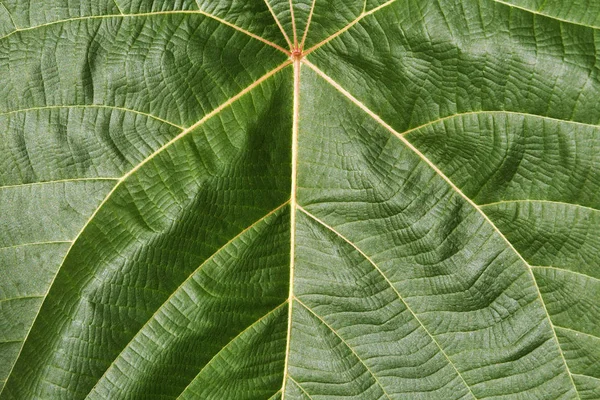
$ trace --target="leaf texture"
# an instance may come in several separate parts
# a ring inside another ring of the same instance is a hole
[[[600,74],[600,1],[573,2],[525,0],[176,0],[121,0],[81,1],[1,0],[0,9],[0,399],[563,399],[600,399]]]

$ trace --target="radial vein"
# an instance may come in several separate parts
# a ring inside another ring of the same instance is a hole
[[[392,4],[398,0],[389,0],[383,4],[370,10],[371,11],[361,13],[359,16],[343,28],[320,42],[316,44],[307,50],[304,54],[307,55],[311,53],[324,45],[342,34],[347,31],[359,22],[364,18]]]
[[[157,308],[153,314],[138,331],[136,335],[125,345],[119,355],[116,357],[98,380],[95,386],[91,389],[86,398],[94,391],[99,382],[101,382],[103,378],[107,376],[111,369],[115,366],[118,359],[123,355],[126,350],[153,320],[155,320],[159,313],[165,305],[170,303],[179,290],[185,286],[202,268],[210,262],[226,248],[241,237],[246,233],[287,205],[288,205],[289,201],[286,202],[277,207],[262,217],[257,220],[230,239],[204,261],[180,284],[173,291],[167,299]]]
[[[335,234],[355,249],[362,257],[368,261],[386,282],[394,292],[398,298],[435,344],[451,366],[453,367],[462,382],[469,391],[473,398],[477,399],[470,387],[464,379],[462,375],[436,339],[429,331],[404,299],[396,288],[387,276],[371,258],[356,245],[351,241],[331,226],[320,219],[303,208],[299,206],[300,209],[309,217]]]
[[[307,60],[303,62],[352,102],[366,113],[380,125],[397,137],[401,141],[420,158],[458,194],[474,208],[492,228],[505,242],[507,245],[524,264],[536,289],[537,295],[545,313],[547,319],[552,329],[553,338],[555,342],[565,368],[577,395],[579,396],[570,369],[569,369],[549,314],[532,270],[529,264],[506,237],[475,202],[467,196],[430,160],[400,133],[395,130],[379,116],[356,98],[330,77]]]
[[[297,208],[297,175],[298,153],[298,142],[299,120],[300,82],[301,64],[298,58],[294,62],[293,112],[292,139],[292,175],[290,203],[291,208],[290,213],[290,272],[288,302],[289,303],[288,312],[288,321],[284,369],[284,373],[282,385],[282,400],[286,397],[286,385],[289,367],[289,359],[291,344],[292,323],[294,290],[295,245],[296,216]]]
[[[373,372],[367,365],[358,355],[352,346],[350,346],[348,342],[330,325],[320,316],[317,313],[296,297],[293,299],[301,305],[324,325],[345,345],[352,353],[356,358],[365,368],[373,378],[377,384],[381,389],[386,397],[391,400],[389,395],[377,377]]]
[[[147,17],[161,15],[186,14],[192,14],[201,15],[210,18],[247,35],[287,54],[291,53],[280,46],[227,21],[223,19],[208,13],[201,10],[175,10],[173,11],[167,11],[143,13],[131,14],[120,14],[100,15],[86,16],[59,20],[24,28],[15,29],[15,30],[4,36],[0,37],[0,40],[4,39],[18,32],[27,31],[53,25],[75,21],[98,19],[120,18],[135,17]]]
[[[287,298],[285,301],[268,312],[252,323],[240,332],[226,344],[207,362],[190,382],[182,391],[180,395],[176,399],[180,399],[185,392],[201,375],[205,371],[222,353],[236,342],[240,337],[253,328],[256,327],[263,321],[282,307],[288,303]]]
[[[66,260],[78,239],[103,206],[116,191],[124,181],[138,170],[144,165],[173,144],[188,134],[213,117],[258,86],[266,80],[290,64],[291,60],[286,62],[264,75],[259,79],[206,115],[197,122],[185,130],[158,149],[119,179],[117,183],[105,197],[86,222],[71,243],[62,260],[58,269],[48,287],[48,290],[44,296],[46,297],[52,287],[54,282]],[[7,382],[10,377],[13,369],[20,357],[21,352],[36,321],[40,314],[39,310],[23,341],[23,345],[19,351],[12,368],[9,372]],[[40,310],[40,312],[43,306],[43,302]]]
[[[274,11],[269,2],[269,0],[264,0],[267,7],[280,30],[287,43],[291,50],[293,47],[293,45],[290,39],[278,18],[277,17]]]

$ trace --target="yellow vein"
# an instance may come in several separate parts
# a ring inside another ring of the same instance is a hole
[[[88,219],[74,239],[64,256],[57,271],[51,281],[45,296],[46,297],[52,286],[62,266],[79,238],[89,224],[95,217],[99,211],[121,184],[136,171],[163,151],[211,118],[213,117],[258,86],[267,79],[272,76],[291,63],[291,61],[287,61],[265,75],[259,79],[206,115],[199,121],[183,131],[174,138],[161,147],[119,179],[117,183],[106,196]],[[7,376],[10,378],[11,373],[19,358],[25,343],[40,313],[38,312],[27,333],[12,368]]]
[[[536,269],[547,269],[556,270],[564,273],[577,275],[582,277],[586,279],[589,279],[600,282],[600,278],[596,277],[583,273],[563,268],[556,267],[552,266],[530,266],[531,268]]]
[[[465,116],[476,115],[512,115],[535,118],[568,124],[572,124],[590,128],[600,129],[600,125],[596,125],[592,124],[560,119],[546,116],[528,113],[501,110],[491,111],[485,111],[474,111],[454,114],[440,118],[402,132],[399,134],[406,135],[411,133],[439,123],[445,121]]]
[[[362,257],[368,261],[383,278],[406,308],[436,345],[448,362],[454,369],[458,376],[469,391],[473,398],[477,399],[476,397],[458,369],[456,367],[450,358],[443,349],[441,345],[425,326],[417,315],[407,303],[393,284],[384,273],[370,257],[351,241],[331,226],[326,223],[300,206],[298,207],[308,216],[335,234],[355,249]]]
[[[517,199],[515,200],[505,200],[483,204],[479,204],[479,207],[485,207],[503,204],[520,203],[545,203],[549,204],[570,206],[580,208],[586,209],[592,211],[600,211],[600,209],[598,209],[591,207],[573,203],[569,203],[565,202],[548,200],[526,199]]]
[[[138,331],[136,335],[130,339],[123,349],[107,368],[103,374],[98,380],[94,386],[86,396],[85,399],[92,393],[97,386],[108,374],[129,347],[142,333],[145,328],[148,327],[151,322],[154,321],[160,312],[167,304],[171,302],[180,289],[182,289],[204,266],[210,262],[225,249],[231,244],[252,229],[289,204],[289,201],[286,202],[272,210],[237,234],[218,249],[195,269],[170,295],[157,309],[153,314]]]
[[[151,114],[135,110],[122,107],[106,105],[96,104],[84,104],[82,105],[65,105],[47,106],[33,107],[24,109],[12,110],[1,113],[0,112],[0,116],[5,116],[17,113],[32,111],[44,110],[61,109],[79,108],[83,109],[92,108],[120,110],[120,111],[133,113],[141,115],[170,125],[176,127],[180,129],[184,129],[184,127],[171,122]]]
[[[374,379],[388,399],[391,400],[391,398],[377,377],[373,372],[358,355],[354,349],[354,348],[349,345],[346,340],[342,338],[338,332],[331,326],[320,316],[318,314],[296,297],[293,299],[305,308],[305,309],[313,315],[319,320],[348,348],[356,358],[366,369]]]
[[[577,335],[583,335],[587,337],[590,337],[595,340],[600,340],[600,337],[593,334],[586,333],[584,332],[569,328],[557,325],[556,324],[556,328],[560,329],[558,330],[563,330],[572,332]]]
[[[17,248],[29,246],[33,246],[51,244],[63,244],[72,243],[72,241],[42,241],[40,242],[36,242],[26,243],[15,245],[3,247],[0,247],[0,250],[3,250]]]
[[[91,181],[101,181],[105,180],[114,181],[118,181],[120,178],[106,177],[91,177],[89,178],[77,178],[56,180],[35,182],[20,184],[1,186],[0,185],[0,189],[5,189],[25,187],[29,186],[38,185],[50,184],[59,183],[80,182]]]
[[[264,1],[272,16],[278,26],[286,41],[291,51],[292,48],[293,50],[293,45],[289,37],[286,32],[281,23],[277,17],[269,2],[269,0],[264,0]]]
[[[600,382],[600,378],[588,375],[580,374],[573,373],[572,375],[575,377],[580,377],[587,378],[598,381]]]
[[[255,34],[237,26],[225,20],[200,10],[199,13],[200,13],[219,22],[223,24],[239,31],[276,49],[288,55],[292,54],[287,50],[278,45]]]
[[[507,245],[524,264],[536,289],[539,300],[545,312],[548,321],[552,329],[553,336],[563,363],[577,394],[579,395],[570,371],[567,365],[565,357],[559,342],[547,309],[536,281],[531,267],[523,257],[506,237],[475,202],[468,197],[431,161],[400,133],[396,131],[380,117],[362,103],[331,78],[307,60],[302,61],[316,72],[320,76],[367,114],[383,127],[398,138],[406,146],[418,156],[444,180],[449,186],[475,209],[500,237],[504,240]]]
[[[278,390],[271,396],[266,400],[271,400],[275,398],[280,392],[281,394],[281,389]]]
[[[0,1],[0,5],[2,5],[2,6],[6,11],[12,24],[17,31],[19,29],[16,24],[11,13],[5,5],[3,1]]]
[[[39,295],[35,295],[37,296],[26,296],[20,297],[4,298],[0,298],[0,303],[4,302],[8,302],[20,300],[34,299],[43,298],[43,296]]]
[[[292,63],[292,61],[288,60],[266,74],[238,93],[206,115],[196,123],[185,129],[175,137],[155,151],[126,174],[119,179],[119,184],[134,173],[145,164],[163,151],[182,138],[228,107],[242,97],[247,94],[266,80],[280,71]]]
[[[0,37],[0,40],[4,39],[18,32],[27,31],[49,26],[64,23],[75,21],[116,18],[137,17],[148,17],[162,15],[195,14],[204,16],[210,18],[234,29],[279,50],[289,55],[289,51],[284,49],[276,44],[235,25],[227,21],[201,10],[176,10],[172,11],[152,12],[147,13],[125,14],[116,14],[104,15],[86,16],[59,20],[24,28],[17,29],[14,31],[4,36]]]
[[[364,12],[351,22],[343,28],[327,38],[313,46],[304,53],[305,56],[311,53],[326,44],[351,28],[359,22],[364,18],[392,4],[398,0],[390,0],[385,3],[367,12]]]
[[[179,399],[185,392],[198,378],[206,368],[210,365],[231,345],[239,338],[244,334],[249,331],[278,310],[289,302],[288,301],[287,298],[284,302],[268,312],[255,321],[239,333],[217,352],[201,369],[186,387],[182,390],[181,394],[176,398]]]
[[[117,9],[121,15],[125,15],[124,14],[122,10],[118,4],[117,0],[113,0],[114,3]]]
[[[290,217],[290,267],[289,290],[288,300],[289,304],[288,313],[288,321],[284,367],[284,373],[282,385],[282,400],[285,396],[286,378],[288,375],[290,349],[291,343],[293,299],[294,291],[295,244],[297,199],[297,175],[298,153],[299,112],[301,63],[297,57],[294,61],[293,106],[292,143],[292,167],[291,176]]]
[[[304,46],[309,30],[311,24],[314,11],[316,3],[316,0],[313,0],[312,3],[307,22],[302,39],[301,40],[300,46],[300,50],[304,50]]]
[[[506,1],[498,0],[492,0],[497,3],[502,4],[509,7],[521,10],[526,12],[544,17],[555,20],[561,22],[569,24],[581,26],[593,29],[600,29],[600,26],[589,25],[579,22],[572,21],[558,17],[553,16],[546,14],[520,6],[510,3]]]
[[[290,376],[287,378],[289,379],[310,399],[313,400],[313,399],[310,394],[306,391],[302,385],[300,384],[294,379]]]
[[[293,1],[289,0],[289,4],[291,17],[292,28],[293,34],[293,39],[294,49],[298,49],[298,42],[297,38],[296,25],[294,12]]]

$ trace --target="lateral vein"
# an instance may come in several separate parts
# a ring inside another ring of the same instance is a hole
[[[313,400],[312,396],[308,393],[304,387],[293,378],[290,376],[288,376],[288,380],[289,378],[295,386],[296,385],[309,399]]]
[[[312,20],[313,15],[316,3],[316,0],[313,0],[312,3],[307,22],[299,48],[303,51],[305,43],[307,37]]]
[[[313,310],[296,297],[293,298],[297,302],[326,326],[353,354],[357,359],[366,369],[373,378],[388,399],[391,400],[391,398],[377,377],[373,372],[358,355],[354,349],[354,348],[350,346],[345,339],[341,337],[341,335],[320,316]]]
[[[586,24],[565,19],[553,16],[546,14],[520,6],[501,0],[492,0],[495,2],[506,6],[524,11],[532,14],[537,15],[564,23],[585,27],[597,30],[600,29],[600,27]]]
[[[233,343],[241,336],[257,325],[262,321],[282,307],[288,303],[287,298],[285,301],[268,312],[252,323],[240,332],[226,344],[207,362],[190,382],[182,391],[176,400],[180,399],[185,392],[202,373],[219,355]]]
[[[105,197],[86,222],[71,243],[60,264],[60,265],[51,281],[47,291],[44,296],[44,300],[39,308],[41,310],[49,292],[64,263],[80,236],[95,217],[99,211],[125,180],[145,164],[163,151],[211,118],[216,115],[266,80],[287,66],[291,64],[291,61],[287,61],[276,68],[264,75],[259,79],[206,115],[196,123],[181,132],[181,133],[157,150],[122,177],[118,181],[112,189]],[[12,372],[20,357],[22,350],[35,323],[40,314],[39,310],[23,341],[23,344],[8,375],[7,381],[9,380]]]
[[[92,177],[88,178],[74,178],[46,181],[33,182],[21,184],[9,185],[4,186],[0,186],[0,189],[7,189],[18,188],[36,185],[52,184],[59,183],[79,182],[92,181],[101,181],[105,180],[112,181],[118,181],[120,178],[108,177]]]
[[[556,267],[552,266],[529,266],[533,269],[547,269],[556,270],[564,273],[577,275],[585,278],[600,282],[600,278],[596,277],[583,273],[563,268]]]
[[[293,45],[290,39],[278,18],[277,17],[274,11],[269,2],[269,0],[264,0],[266,5],[284,37],[290,49],[292,49]]]
[[[364,12],[351,22],[343,28],[320,42],[316,44],[309,49],[304,53],[305,56],[311,53],[326,44],[351,28],[359,22],[364,18],[392,4],[398,0],[388,0],[387,2],[366,12]]]
[[[147,17],[159,15],[194,14],[205,16],[243,33],[272,47],[289,55],[289,51],[284,49],[278,45],[231,23],[218,17],[201,10],[176,10],[172,11],[167,11],[131,14],[121,14],[99,15],[78,17],[59,20],[24,28],[17,28],[12,32],[4,36],[0,37],[0,40],[4,39],[18,32],[33,30],[44,27],[74,21],[98,19],[120,18],[131,17]]]
[[[474,399],[478,399],[473,393],[470,387],[466,382],[463,377],[450,358],[443,349],[433,334],[432,335],[416,314],[404,299],[396,288],[387,276],[371,258],[356,245],[351,241],[331,226],[327,224],[323,221],[300,206],[298,206],[300,210],[304,212],[309,217],[335,234],[344,241],[353,247],[362,257],[368,261],[383,278],[406,308],[424,330],[427,335],[431,338],[442,354],[453,368]]]
[[[479,207],[485,207],[503,204],[520,203],[537,203],[550,204],[570,206],[585,209],[596,212],[600,211],[600,209],[595,208],[574,203],[569,203],[565,202],[548,200],[528,199],[516,199],[514,200],[504,200],[483,204],[479,204]]]
[[[552,329],[553,337],[566,371],[570,379],[576,394],[579,398],[579,392],[578,392],[558,339],[552,322],[531,267],[529,264],[506,237],[477,204],[462,192],[440,169],[400,133],[395,130],[381,118],[331,78],[306,59],[303,62],[317,73],[321,77],[377,122],[379,124],[395,136],[419,157],[459,195],[477,211],[514,253],[524,264],[536,289],[538,298],[543,308],[548,322]]]
[[[85,399],[93,392],[96,387],[115,365],[117,361],[125,351],[142,332],[156,317],[165,304],[168,304],[179,290],[197,274],[204,266],[215,258],[219,254],[231,244],[257,225],[289,204],[289,200],[282,204],[266,214],[241,231],[218,249],[197,267],[171,294],[156,310],[152,315],[129,341],[123,348],[119,354],[111,363],[104,372],[102,376],[98,380],[94,386],[86,396]],[[285,303],[285,302],[278,306],[277,309]]]
[[[464,116],[475,115],[493,115],[497,114],[504,115],[517,115],[521,116],[541,119],[560,123],[571,124],[598,129],[600,129],[600,125],[596,125],[592,124],[560,119],[536,114],[501,110],[496,110],[486,111],[483,110],[479,111],[473,111],[454,114],[443,117],[437,119],[399,133],[402,135],[407,135],[411,133],[442,122]]]
[[[66,105],[46,106],[34,107],[23,109],[12,110],[1,113],[0,112],[0,116],[5,116],[17,113],[32,111],[42,110],[78,108],[84,109],[91,108],[111,109],[138,114],[144,116],[145,116],[181,129],[185,129],[184,127],[169,121],[161,118],[152,114],[147,113],[135,110],[122,107],[106,105],[96,104],[84,104],[82,105]]]
[[[297,194],[297,175],[298,153],[298,142],[299,120],[300,82],[301,64],[299,59],[294,59],[293,113],[292,136],[292,161],[291,184],[290,207],[290,272],[288,301],[289,305],[288,310],[288,321],[284,367],[284,373],[282,385],[282,400],[285,400],[286,390],[286,385],[289,367],[289,357],[291,345],[292,320],[293,310],[294,284],[295,252],[295,232],[296,228]]]

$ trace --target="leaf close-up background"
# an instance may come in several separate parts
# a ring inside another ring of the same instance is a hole
[[[600,399],[600,0],[0,0],[0,399],[220,399],[229,400],[384,399]]]

